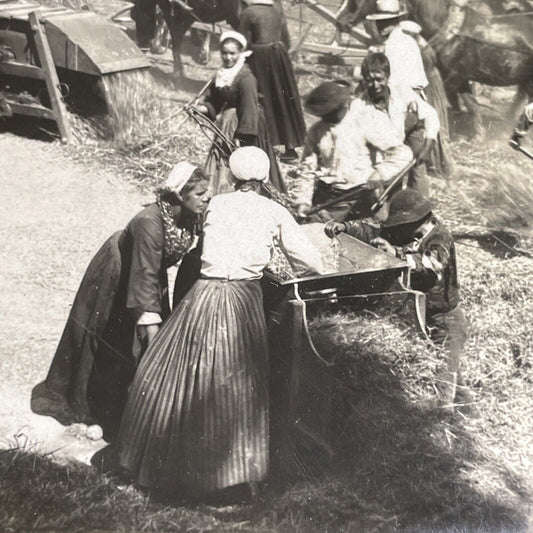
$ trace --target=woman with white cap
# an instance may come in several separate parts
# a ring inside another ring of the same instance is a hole
[[[201,276],[174,311],[144,355],[132,385],[117,441],[118,460],[121,468],[133,475],[140,486],[158,490],[167,495],[195,498],[227,488],[230,493],[266,478],[268,470],[269,429],[268,344],[260,280],[264,269],[270,261],[274,243],[277,239],[293,265],[301,273],[320,273],[322,268],[321,256],[285,208],[258,194],[262,182],[268,178],[269,157],[257,147],[242,147],[230,156],[229,165],[236,182],[236,191],[214,197],[207,210],[204,225]]]
[[[255,145],[261,148],[270,156],[270,181],[281,193],[286,191],[282,180],[274,151],[269,139],[263,110],[259,103],[256,78],[245,61],[252,52],[246,51],[247,39],[237,31],[225,31],[220,38],[220,51],[223,63],[197,107],[199,111],[209,116],[219,127],[225,135],[239,146]],[[212,190],[214,194],[224,193],[234,189],[225,158],[214,144],[209,153],[206,168],[212,179]]]
[[[191,247],[200,228],[201,217],[207,204],[208,179],[203,170],[184,161],[175,166],[164,184],[157,192],[157,201],[146,207],[129,222],[125,229],[112,235],[97,252],[89,265],[79,288],[46,380],[35,387],[32,394],[32,408],[34,412],[54,417],[63,424],[98,421],[111,434],[116,434],[127,392],[143,350],[149,345],[164,319],[170,314],[168,293],[167,268],[178,263]],[[133,355],[135,336],[139,343],[138,355]]]

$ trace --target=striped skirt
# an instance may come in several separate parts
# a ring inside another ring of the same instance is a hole
[[[172,495],[196,496],[238,484],[264,480],[268,469],[268,347],[260,281],[227,281],[201,279],[194,285],[163,326],[144,355],[135,377],[122,421],[118,442],[118,457],[121,467],[135,475],[139,485],[159,490]]]

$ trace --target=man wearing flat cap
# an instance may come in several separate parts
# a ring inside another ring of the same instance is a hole
[[[367,224],[361,221],[354,220],[343,222],[332,221],[326,224],[325,231],[328,236],[333,237],[339,233],[345,232],[361,240],[368,242],[385,252],[405,260],[411,268],[411,285],[413,289],[424,292],[426,296],[426,317],[429,334],[432,340],[443,347],[448,356],[448,367],[441,379],[443,407],[453,410],[455,402],[470,402],[472,398],[465,386],[459,369],[460,359],[467,337],[467,320],[461,308],[455,249],[454,241],[450,232],[433,213],[431,203],[419,193],[411,188],[397,192],[391,199],[388,217],[380,226]]]

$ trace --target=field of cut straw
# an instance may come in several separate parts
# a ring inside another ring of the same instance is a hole
[[[398,531],[421,532],[517,532],[531,529],[533,486],[533,207],[532,162],[506,145],[511,123],[500,120],[506,109],[495,96],[496,113],[485,119],[490,128],[484,145],[473,145],[460,136],[451,141],[456,173],[448,180],[432,178],[432,196],[437,212],[455,232],[464,310],[470,321],[470,336],[462,361],[463,375],[475,402],[452,415],[438,408],[439,370],[444,366],[444,354],[416,334],[415,329],[393,317],[343,311],[316,315],[310,331],[320,352],[337,363],[324,380],[332,413],[323,425],[329,447],[306,447],[296,440],[283,485],[274,478],[254,503],[222,507],[159,500],[115,478],[81,465],[60,465],[25,448],[0,452],[0,523],[3,531],[176,531],[347,532]],[[164,81],[169,67],[161,63],[149,73],[119,74],[105,81],[105,89],[113,108],[109,117],[75,118],[76,147],[66,149],[75,158],[111,169],[147,189],[153,188],[176,162],[183,159],[202,164],[210,142],[181,109],[213,74],[216,57],[207,68],[194,67],[186,57],[186,70],[191,78],[178,91]],[[329,74],[323,67],[315,71],[303,62],[296,65],[302,94]],[[290,15],[299,15],[299,8],[287,5]],[[314,38],[321,38],[315,27]]]

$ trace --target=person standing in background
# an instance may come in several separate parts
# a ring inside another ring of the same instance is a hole
[[[259,91],[263,97],[263,103],[271,144],[285,146],[285,153],[281,159],[291,160],[297,157],[295,148],[303,145],[305,139],[306,129],[297,85],[288,51],[291,43],[286,19],[280,4],[271,0],[252,0],[251,4],[245,8],[241,16],[240,31],[246,38],[253,53],[248,61],[253,72],[257,79]]]
[[[225,31],[220,38],[220,51],[222,59],[222,65],[197,106],[198,110],[213,120],[223,133],[238,146],[256,145],[268,154],[270,161],[270,181],[278,191],[286,192],[273,147],[269,137],[263,109],[259,103],[257,81],[246,62],[250,52],[246,52],[247,42],[243,35],[234,31]],[[210,150],[206,163],[206,170],[210,177],[213,195],[234,190],[227,162],[215,143]]]
[[[400,25],[400,18],[408,12],[400,10],[399,0],[377,0],[376,7],[376,13],[367,15],[367,20],[374,22],[379,36],[384,44],[383,52],[390,61],[390,85],[405,86],[416,91],[423,90],[429,83],[426,75],[420,50],[418,45],[414,38],[403,31]]]

